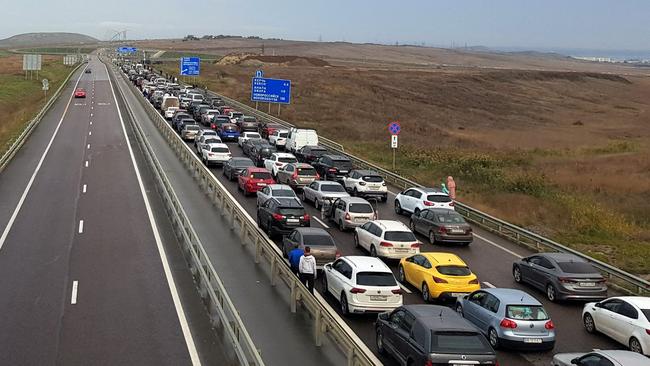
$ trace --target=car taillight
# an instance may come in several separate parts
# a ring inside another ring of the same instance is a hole
[[[285,219],[285,216],[280,214],[275,213],[271,216],[277,221],[281,221]]]
[[[418,242],[416,243],[411,244],[411,248],[417,249],[421,247],[421,243]]]
[[[345,216],[345,220],[351,220],[351,217],[349,213],[346,213]]]
[[[650,329],[646,329],[645,332],[646,330],[646,334],[650,335]]]
[[[354,294],[361,293],[365,293],[366,291],[365,289],[359,288],[353,287],[355,288],[350,289],[350,293]]]
[[[382,186],[386,186],[386,183],[384,182],[382,182]]]
[[[438,231],[440,232],[438,233],[445,234],[447,232],[447,228],[443,226],[441,226]]]
[[[455,206],[455,204],[453,201],[449,203],[449,206],[453,206],[451,207]]]
[[[364,182],[359,182],[360,187],[361,186],[365,186],[367,184]]]
[[[398,288],[399,289],[394,289],[390,291],[394,294],[402,294],[402,290]]]
[[[376,212],[373,214],[373,219],[376,220],[378,219],[378,216]]]
[[[554,324],[552,320],[550,320],[545,323],[545,328],[548,330],[553,330],[555,328]]]
[[[434,206],[434,203],[430,201],[423,201],[423,204],[426,206]]]
[[[558,280],[563,283],[576,283],[576,280],[571,278],[565,277],[559,277]]]
[[[317,172],[316,174],[316,176],[315,180],[320,180],[320,176]]]
[[[467,283],[470,284],[479,284],[479,283],[478,279],[474,279],[472,280],[471,280]]]
[[[281,167],[282,165],[282,163],[278,162],[276,162],[275,165]]]
[[[448,281],[442,278],[436,277],[437,276],[432,276],[433,279],[435,283],[448,283]]]
[[[433,366],[433,364],[432,360],[426,360],[424,366]]]
[[[328,171],[331,172],[335,172],[338,170],[335,168],[329,168]]]
[[[298,172],[296,169],[292,175],[292,179],[294,179],[294,180],[298,178]]]
[[[505,318],[500,322],[500,327],[505,328],[513,329],[517,328],[517,323],[509,319]]]
[[[336,250],[335,255],[336,258],[340,258],[341,256],[341,254],[339,250]]]
[[[383,247],[393,247],[393,244],[388,242],[382,241],[381,243],[380,241],[380,246]]]
[[[308,214],[306,214],[302,216],[302,219],[305,221],[310,221],[310,215]]]

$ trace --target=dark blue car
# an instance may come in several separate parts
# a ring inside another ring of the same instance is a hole
[[[238,127],[234,124],[229,124],[231,123],[227,124],[223,124],[218,128],[217,133],[222,140],[223,141],[232,140],[237,141],[240,135],[240,133]]]

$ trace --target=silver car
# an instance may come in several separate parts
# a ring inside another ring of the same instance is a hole
[[[530,350],[549,350],[553,348],[555,343],[555,327],[547,312],[539,301],[521,290],[500,288],[489,288],[476,291],[457,299],[456,308],[457,312],[478,327],[487,337],[489,342],[493,348],[518,348]]]
[[[181,137],[185,140],[194,140],[196,136],[200,129],[199,125],[193,124],[186,124],[181,131]]]
[[[551,366],[572,366],[574,365],[583,366],[650,366],[650,359],[636,352],[621,350],[594,350],[593,352],[583,353],[562,353],[554,355]]]
[[[297,198],[295,193],[290,186],[282,184],[272,184],[267,186],[262,189],[257,191],[257,207],[261,206],[265,202],[270,198],[281,197],[293,197]]]
[[[305,203],[309,201],[314,203],[315,208],[318,209],[326,202],[329,204],[338,198],[350,196],[343,187],[342,185],[336,182],[328,181],[315,181],[303,188],[302,195],[302,199]]]
[[[362,225],[369,221],[378,219],[374,208],[369,202],[362,198],[358,197],[343,197],[333,201],[332,205],[325,213],[325,217],[336,223],[341,231],[344,231],[350,228],[354,228]]]

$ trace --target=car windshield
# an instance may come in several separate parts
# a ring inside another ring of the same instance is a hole
[[[261,179],[266,180],[271,179],[271,174],[268,172],[252,172],[251,176],[255,179]]]
[[[447,203],[452,201],[450,197],[446,195],[428,195],[426,199],[431,202],[443,203]]]
[[[309,246],[311,245],[316,246],[336,246],[331,236],[322,234],[303,234],[303,241],[304,245]]]
[[[470,270],[467,266],[462,266],[447,265],[443,266],[437,266],[436,269],[438,272],[444,275],[453,276],[466,276],[471,275],[471,271]]]
[[[213,152],[220,153],[228,153],[230,152],[228,148],[226,147],[214,147],[210,150]]]
[[[341,185],[337,184],[322,184],[321,187],[321,191],[326,192],[345,192],[344,188]]]
[[[261,136],[257,133],[246,133],[246,137],[250,139],[261,139]]]
[[[373,209],[371,205],[363,203],[351,203],[349,206],[349,212],[356,213],[373,213]]]
[[[357,272],[356,280],[358,285],[375,286],[396,286],[397,284],[395,279],[392,273],[384,272]]]
[[[454,212],[448,212],[450,213],[437,214],[436,216],[439,222],[442,223],[460,224],[464,224],[465,222],[464,218],[460,215]]]
[[[279,157],[278,160],[279,162],[288,163],[292,163],[297,162],[297,161],[295,157]]]
[[[352,169],[353,166],[349,160],[333,160],[333,165],[339,168],[340,169]]]
[[[398,241],[409,242],[416,241],[415,235],[412,232],[408,231],[387,231],[384,236],[385,241],[386,240],[393,241]]]
[[[305,212],[304,208],[298,207],[280,207],[278,210],[279,213],[283,215],[292,216],[302,216],[306,213]]]
[[[254,164],[251,160],[247,159],[237,159],[232,161],[232,165],[238,167],[249,167],[254,166]]]
[[[459,353],[464,354],[493,353],[493,352],[486,339],[482,334],[473,332],[456,332],[452,331],[444,332],[432,332],[431,341],[431,351],[437,353]]]
[[[243,113],[237,112],[233,112],[232,114],[232,118],[238,118],[243,116]]]
[[[304,168],[297,168],[298,175],[305,176],[315,176],[316,174],[316,172],[314,168],[310,167],[306,167]]]
[[[598,274],[599,272],[590,264],[586,262],[580,262],[559,262],[557,263],[560,268],[564,272],[569,273],[592,274]]]
[[[362,179],[367,182],[376,183],[383,182],[383,178],[381,176],[373,175],[366,175],[368,176],[363,176]]]
[[[272,191],[272,195],[275,197],[295,197],[295,194],[293,190],[285,189],[277,189]]]
[[[545,310],[542,306],[534,305],[506,305],[506,317],[511,319],[518,320],[547,320],[548,316]]]

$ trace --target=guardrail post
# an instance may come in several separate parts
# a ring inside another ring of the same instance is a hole
[[[291,281],[290,286],[290,292],[291,290],[290,297],[290,309],[292,313],[296,312],[298,296],[297,293],[297,281],[294,277]]]
[[[315,313],[315,317],[314,321],[315,321],[314,327],[315,333],[315,344],[318,348],[322,346],[322,314],[321,309],[317,309]]]
[[[278,260],[277,260],[276,256],[272,256],[271,263],[271,286],[276,286],[277,268],[277,264]]]
[[[355,364],[355,354],[356,356],[355,349],[351,347],[347,355],[347,365],[350,366],[354,366]]]
[[[260,262],[261,253],[262,249],[262,245],[259,237],[256,237],[255,244],[255,251],[254,262],[257,264],[261,263]]]

